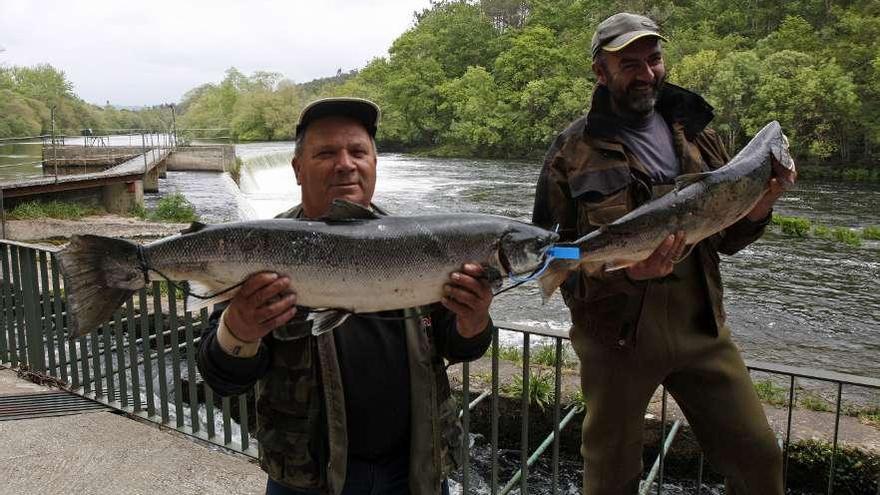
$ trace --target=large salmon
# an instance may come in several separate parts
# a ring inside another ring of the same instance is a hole
[[[610,224],[602,226],[572,243],[580,250],[579,260],[555,260],[540,280],[545,296],[549,296],[564,280],[570,270],[581,268],[591,272],[602,269],[619,269],[645,259],[670,235],[683,230],[687,242],[691,246],[739,221],[751,210],[768,190],[769,179],[776,174],[784,180],[789,174],[778,174],[780,168],[794,171],[795,165],[788,148],[788,142],[778,122],[774,121],[765,126],[738,154],[725,165],[711,172],[678,176],[674,190],[633,210]]]
[[[378,217],[365,208],[337,200],[327,218],[316,221],[280,219],[222,224],[208,226],[195,224],[188,231],[141,246],[125,240],[89,235],[75,236],[59,256],[67,296],[69,323],[72,338],[89,332],[110,319],[116,309],[151,280],[191,281],[191,290],[215,293],[235,286],[250,275],[265,270],[291,277],[291,290],[296,292],[298,305],[313,308],[334,308],[349,313],[372,312],[420,306],[439,302],[450,274],[467,262],[480,262],[497,281],[498,276],[535,272],[544,260],[545,252],[558,238],[555,233],[504,217],[476,214],[461,214],[397,217],[393,216]],[[223,297],[231,297],[235,291],[229,290]]]

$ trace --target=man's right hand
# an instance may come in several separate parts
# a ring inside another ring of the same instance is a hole
[[[668,236],[649,257],[626,268],[627,276],[633,280],[644,280],[664,277],[673,272],[675,262],[679,260],[685,250],[686,245],[685,240],[685,235],[683,231],[679,231],[672,235]]]
[[[241,287],[225,311],[224,322],[228,330],[238,339],[248,342],[256,342],[273,330],[285,324],[292,319],[296,312],[296,294],[288,291],[290,279],[271,272],[262,272],[250,276]]]

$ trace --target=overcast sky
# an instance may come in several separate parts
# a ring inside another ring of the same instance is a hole
[[[365,66],[374,57],[386,55],[392,41],[413,25],[413,13],[429,6],[429,0],[250,0],[246,1],[136,0],[53,1],[47,0],[0,0],[0,59],[3,65],[32,65],[48,63],[65,72],[76,94],[88,102],[126,106],[177,102],[187,90],[207,82],[218,82],[229,67],[234,66],[246,74],[259,70],[279,72],[298,83]]]

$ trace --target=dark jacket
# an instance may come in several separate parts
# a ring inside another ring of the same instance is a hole
[[[205,380],[221,395],[242,393],[257,383],[257,437],[259,444],[261,466],[272,479],[292,488],[338,494],[344,486],[348,454],[344,392],[333,332],[314,337],[310,333],[310,322],[297,319],[263,338],[258,354],[251,359],[227,356],[216,341],[218,311],[204,333],[199,353],[199,368]],[[492,325],[477,337],[467,340],[458,335],[453,314],[441,307],[422,318],[414,308],[398,312],[404,319],[410,390],[410,491],[414,494],[435,494],[440,492],[441,482],[457,465],[461,442],[461,429],[458,420],[458,403],[451,395],[444,360],[460,361],[476,359],[484,353],[491,341]],[[280,216],[291,218],[301,217],[301,209],[295,208]],[[402,322],[393,320],[373,323],[398,328]]]
[[[588,114],[572,123],[554,142],[547,153],[537,187],[532,222],[547,229],[558,225],[562,241],[572,241],[605,224],[610,223],[653,198],[655,189],[644,166],[619,138],[620,120],[612,111],[609,90],[600,84],[595,90]],[[561,288],[564,298],[572,313],[573,331],[586,332],[607,344],[619,347],[632,347],[635,343],[646,290],[651,281],[635,282],[628,278],[624,269],[591,276],[583,272],[575,273]],[[670,127],[682,174],[713,170],[725,164],[730,158],[715,131],[707,127],[713,116],[713,109],[700,96],[672,84],[665,84],[655,107]],[[725,230],[702,241],[694,249],[701,272],[706,298],[698,304],[710,303],[713,318],[708,323],[715,333],[724,323],[723,292],[718,253],[733,254],[759,238],[769,220],[769,215],[765,221],[752,222],[745,218]]]

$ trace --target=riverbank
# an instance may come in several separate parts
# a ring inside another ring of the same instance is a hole
[[[11,240],[26,242],[39,242],[49,244],[63,244],[74,234],[89,234],[141,240],[152,240],[177,233],[186,228],[189,224],[185,223],[171,223],[150,221],[137,218],[112,214],[99,214],[85,217],[80,220],[69,220],[50,218],[19,220],[7,220],[6,225],[6,237]]]

